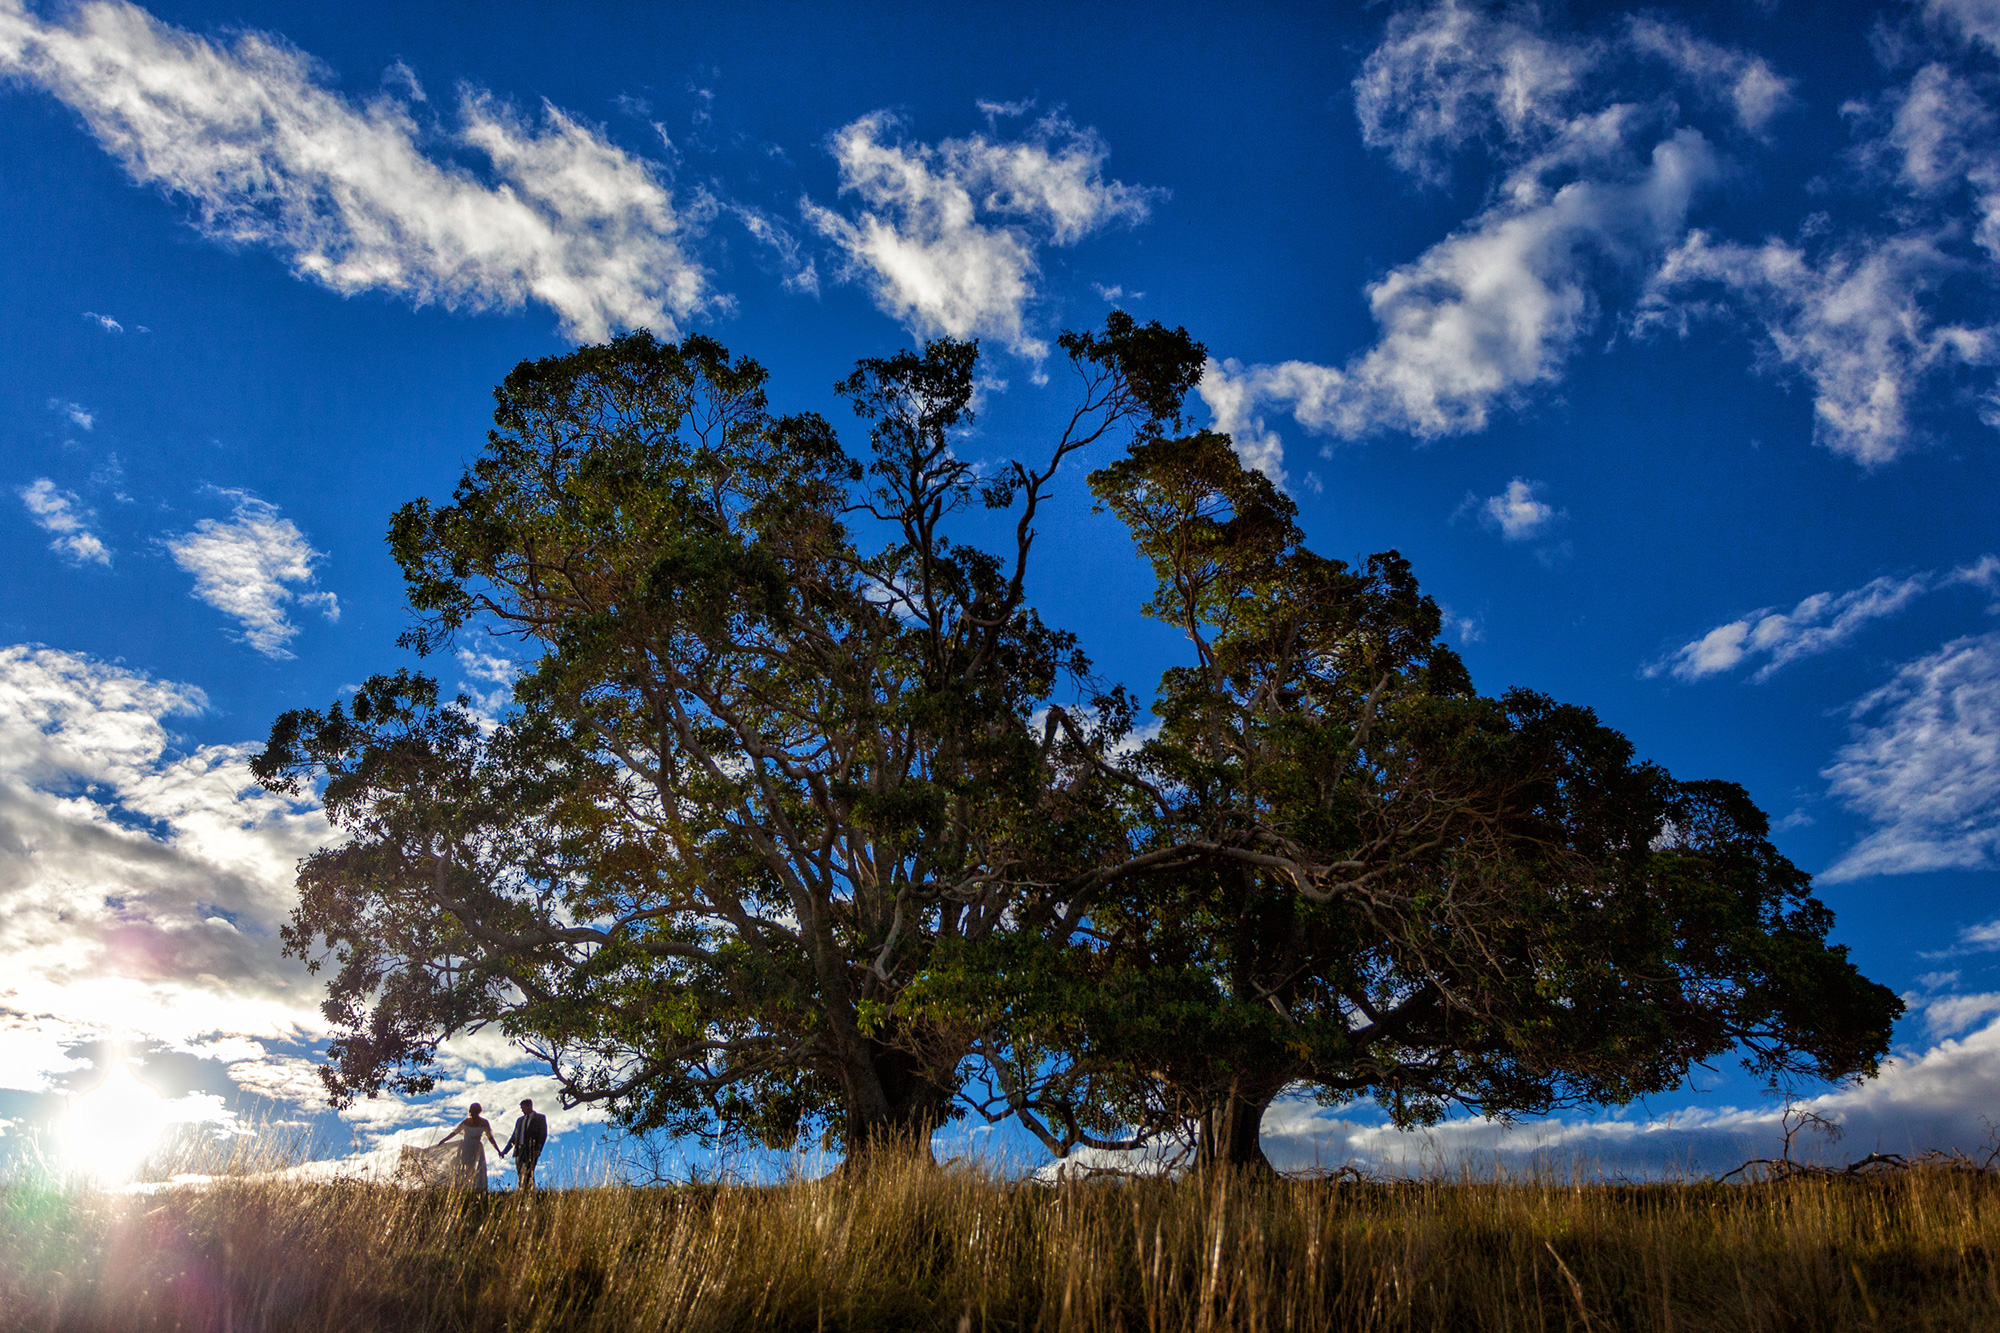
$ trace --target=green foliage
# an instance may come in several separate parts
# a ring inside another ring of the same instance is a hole
[[[1013,551],[998,554],[951,540],[942,525],[982,489],[952,443],[968,420],[977,348],[948,340],[860,366],[837,388],[870,427],[871,462],[850,460],[823,418],[769,414],[761,369],[701,337],[666,347],[643,334],[518,367],[496,392],[495,431],[446,506],[416,501],[396,514],[390,537],[417,621],[405,642],[430,653],[471,628],[515,639],[534,659],[505,718],[485,720],[415,676],[371,680],[353,705],[281,717],[257,772],[281,789],[324,778],[329,812],[349,838],[308,861],[287,947],[335,966],[327,1009],[341,1032],[327,1077],[335,1098],[420,1087],[440,1038],[494,1021],[552,1064],[569,1101],[605,1101],[631,1126],[789,1142],[811,1131],[852,1146],[948,1118],[977,1034],[901,1002],[939,944],[1006,931],[1025,891],[1074,872],[1060,835],[1092,801],[1053,781],[1066,761],[1028,722],[1061,681],[1087,673],[1073,636],[1042,624],[1024,597],[1036,511],[1064,459],[1111,433],[1151,437],[1197,374],[1203,353],[1182,333],[1120,319],[1075,343],[1079,405],[1037,464],[1011,463],[985,497],[1021,510]],[[866,554],[848,529],[857,517],[889,541]]]
[[[1304,548],[1291,501],[1238,461],[1224,436],[1146,439],[1089,478],[1098,501],[1126,524],[1157,579],[1146,613],[1184,631],[1194,661],[1165,672],[1153,705],[1161,729],[1120,766],[1129,846],[1117,881],[1068,900],[1069,925],[962,951],[925,980],[924,996],[991,1031],[992,1092],[1057,1150],[1181,1132],[1205,1159],[1261,1161],[1256,1125],[1277,1093],[1301,1085],[1332,1101],[1372,1094],[1400,1124],[1431,1122],[1455,1105],[1505,1117],[1580,1102],[1620,1103],[1679,1085],[1693,1066],[1737,1048],[1771,1081],[1871,1074],[1902,1005],[1824,940],[1832,919],[1802,874],[1769,844],[1764,817],[1729,783],[1677,783],[1589,713],[1522,690],[1483,699],[1438,634],[1440,614],[1393,552],[1353,569]]]
[[[347,840],[308,859],[286,947],[332,969],[326,1010],[340,1032],[325,1076],[334,1098],[424,1089],[438,1040],[492,1022],[548,1061],[570,1102],[603,1101],[634,1129],[867,1146],[965,1112],[1017,1118],[1056,1152],[1182,1134],[1208,1160],[1257,1161],[1261,1111],[1286,1087],[1377,1098],[1401,1124],[1430,1121],[1454,1106],[1507,1115],[1662,1091],[1734,1047],[1771,1081],[1872,1073],[1901,1005],[1825,941],[1831,918],[1738,787],[1676,781],[1591,714],[1524,691],[1483,698],[1439,635],[1440,613],[1394,551],[1353,567],[1305,548],[1294,504],[1215,433],[1173,434],[1205,355],[1183,332],[1113,314],[1102,331],[1062,336],[1079,388],[1068,426],[1033,459],[981,471],[957,452],[973,414],[977,346],[948,340],[860,364],[836,389],[869,428],[868,459],[850,459],[823,418],[769,414],[762,369],[701,337],[668,347],[643,334],[518,367],[496,392],[495,430],[447,505],[408,504],[390,530],[416,621],[405,642],[428,653],[473,630],[512,638],[532,660],[504,717],[487,718],[406,672],[370,680],[348,705],[281,717],[256,771],[280,790],[318,781]],[[1136,732],[1137,700],[1095,681],[1076,636],[1043,623],[1026,599],[1037,515],[1067,460],[1109,436],[1127,447],[1087,480],[1156,575],[1144,613],[1182,631],[1190,651],[1154,692],[1155,735]],[[990,550],[953,537],[954,518],[975,504],[1015,511],[1012,549]]]

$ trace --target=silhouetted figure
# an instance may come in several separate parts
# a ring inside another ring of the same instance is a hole
[[[488,1185],[482,1136],[498,1150],[499,1146],[492,1133],[490,1123],[481,1116],[481,1104],[471,1103],[467,1117],[449,1132],[435,1146],[441,1146],[456,1136],[461,1136],[458,1166],[458,1184],[481,1191],[488,1190]]]
[[[535,1111],[531,1099],[523,1099],[520,1104],[520,1115],[514,1125],[507,1145],[500,1149],[500,1156],[504,1158],[512,1149],[519,1180],[518,1188],[525,1191],[534,1189],[533,1173],[547,1138],[546,1116]]]

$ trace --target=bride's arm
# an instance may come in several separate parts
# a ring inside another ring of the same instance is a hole
[[[433,1146],[440,1146],[457,1136],[465,1129],[464,1122],[462,1122],[451,1130]]]

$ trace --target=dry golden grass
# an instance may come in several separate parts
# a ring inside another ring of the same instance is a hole
[[[139,1197],[21,1183],[0,1188],[0,1325],[11,1330],[623,1330],[1044,1329],[1639,1330],[2000,1329],[2000,1181],[1986,1174],[1919,1170],[1877,1180],[1628,1186],[1472,1180],[1369,1184],[1218,1178],[1144,1182],[1079,1181],[1048,1189],[962,1170],[886,1161],[870,1172],[777,1186],[616,1187],[483,1196],[355,1184],[309,1184],[249,1176]]]

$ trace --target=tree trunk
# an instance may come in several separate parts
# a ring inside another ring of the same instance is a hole
[[[1200,1120],[1196,1160],[1197,1169],[1238,1168],[1269,1174],[1275,1171],[1261,1149],[1260,1128],[1264,1113],[1282,1087],[1261,1088],[1232,1083],[1226,1095],[1211,1104]]]
[[[933,1161],[930,1139],[948,1107],[949,1093],[926,1078],[915,1056],[868,1039],[866,1058],[846,1072],[845,1166],[882,1154],[913,1155],[926,1162]]]

